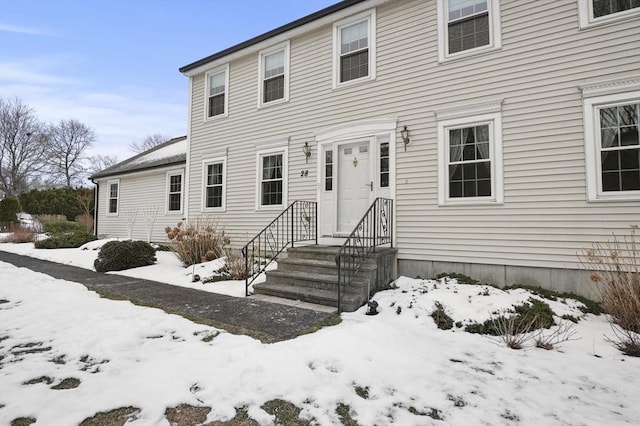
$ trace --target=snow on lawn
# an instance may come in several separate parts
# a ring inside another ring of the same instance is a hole
[[[400,278],[395,289],[375,294],[381,310],[378,316],[364,316],[364,309],[342,315],[343,323],[285,342],[265,345],[251,338],[222,332],[206,342],[219,331],[155,309],[134,306],[128,302],[104,299],[81,286],[0,262],[0,407],[0,422],[5,424],[18,417],[35,417],[40,425],[73,425],[98,412],[130,406],[142,409],[132,425],[168,425],[164,410],[182,403],[213,408],[206,421],[231,419],[238,407],[247,407],[248,415],[261,424],[272,424],[275,419],[260,408],[267,400],[284,399],[302,409],[301,416],[322,425],[341,424],[335,408],[341,403],[350,406],[352,416],[360,425],[427,425],[431,424],[472,425],[613,425],[636,424],[640,414],[640,359],[623,356],[603,337],[612,334],[604,316],[582,315],[578,302],[547,302],[556,313],[583,317],[576,327],[579,340],[569,341],[550,351],[529,346],[515,351],[489,338],[457,329],[439,330],[430,316],[436,300],[455,321],[487,319],[491,310],[502,309],[534,296],[523,290],[507,292],[482,286]],[[51,389],[66,377],[81,381],[77,388],[65,390]],[[52,382],[24,383],[45,376]]]
[[[193,275],[197,274],[202,279],[210,276],[224,265],[224,259],[218,259],[196,265],[192,267],[185,268],[173,252],[156,252],[157,262],[153,265],[108,273],[149,280],[216,293],[239,297],[245,297],[245,281],[221,281],[204,284],[200,282],[193,282]],[[88,243],[79,248],[63,249],[36,249],[33,243],[14,244],[10,243],[0,243],[0,250],[79,267],[92,270],[96,270],[93,266],[99,250],[109,239],[104,239]],[[255,283],[264,282],[264,273],[256,279]],[[268,269],[277,267],[275,261]]]

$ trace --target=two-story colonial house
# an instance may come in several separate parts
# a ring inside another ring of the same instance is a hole
[[[250,240],[295,200],[317,201],[317,233],[320,244],[341,245],[377,197],[393,200],[392,234],[397,274],[430,277],[440,272],[459,272],[496,284],[528,283],[590,295],[589,283],[579,271],[578,252],[594,242],[602,242],[640,222],[640,2],[633,0],[346,0],[180,68],[189,79],[190,92],[184,217],[215,216],[238,247]]]

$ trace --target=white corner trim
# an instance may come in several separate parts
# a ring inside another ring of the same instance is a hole
[[[465,117],[469,117],[482,114],[501,112],[502,108],[503,99],[474,104],[466,105],[445,109],[437,110],[436,109],[435,114],[438,121]]]
[[[316,141],[319,143],[329,140],[345,138],[354,138],[364,136],[371,136],[378,133],[391,132],[395,132],[397,125],[398,117],[390,117],[388,118],[381,118],[365,120],[353,122],[349,122],[323,129],[317,130],[314,132],[316,136]]]
[[[640,75],[632,77],[600,81],[579,85],[579,87],[582,92],[582,98],[588,98],[598,96],[621,93],[636,90],[640,90]]]

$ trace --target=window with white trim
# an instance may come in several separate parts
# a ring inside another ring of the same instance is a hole
[[[588,98],[584,100],[586,163],[587,167],[587,188],[589,201],[612,200],[640,200],[640,92],[616,94]]]
[[[288,42],[275,48],[271,48],[260,53],[259,77],[260,81],[259,83],[260,87],[259,92],[260,96],[259,103],[260,106],[289,100],[288,99],[289,85],[289,65],[290,45]]]
[[[501,117],[500,113],[494,113],[438,121],[439,188],[439,201],[440,205],[455,204],[503,203]]]
[[[334,86],[338,86],[349,82],[374,79],[375,75],[375,11],[371,11],[334,25]]]
[[[603,24],[640,15],[640,0],[578,0],[579,16],[580,27],[583,28],[595,25]]]
[[[324,187],[325,191],[332,191],[333,187],[333,150],[330,149],[325,151],[325,185]]]
[[[108,181],[107,186],[108,190],[107,209],[107,215],[117,215],[119,208],[119,180],[114,180],[112,181]]]
[[[498,0],[438,0],[438,24],[439,46],[439,61],[477,52],[500,48],[501,44],[500,21],[499,4]]]
[[[207,118],[223,116],[228,116],[228,65],[222,69],[212,71],[206,74],[207,89],[206,110]]]
[[[224,210],[225,206],[225,194],[226,158],[217,158],[215,159],[207,160],[203,161],[203,211],[209,211]]]
[[[384,142],[379,145],[379,162],[380,160],[379,169],[379,184],[380,188],[385,188],[389,187],[389,142]]]
[[[256,194],[257,198],[256,203],[257,209],[276,209],[285,208],[287,201],[287,161],[288,149],[285,147],[271,147],[257,152],[257,182]]]
[[[167,212],[182,212],[182,204],[183,199],[182,195],[183,191],[183,172],[167,172]]]

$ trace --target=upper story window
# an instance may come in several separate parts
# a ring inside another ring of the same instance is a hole
[[[167,212],[182,212],[183,173],[181,172],[167,172]]]
[[[264,51],[260,53],[260,57],[259,76],[260,74],[259,105],[261,106],[288,100],[289,92],[289,66],[290,44],[287,42],[286,44],[277,46]]]
[[[588,90],[583,90],[586,171],[588,201],[615,201],[640,200],[640,91],[635,91],[589,96]]]
[[[206,112],[207,118],[221,116],[227,116],[228,104],[228,65],[222,69],[215,70],[206,74],[207,86]]]
[[[224,210],[225,204],[225,187],[226,157],[222,157],[203,161],[203,211],[207,211]]]
[[[107,183],[108,192],[107,207],[107,215],[118,215],[119,197],[119,180],[114,180]]]
[[[438,0],[438,10],[439,57],[440,61],[447,59],[501,47],[500,20],[498,0]]]
[[[595,25],[603,24],[640,15],[640,0],[578,0],[580,29]]]
[[[375,78],[375,11],[371,11],[334,25],[334,87],[350,82],[360,80],[369,80]]]

